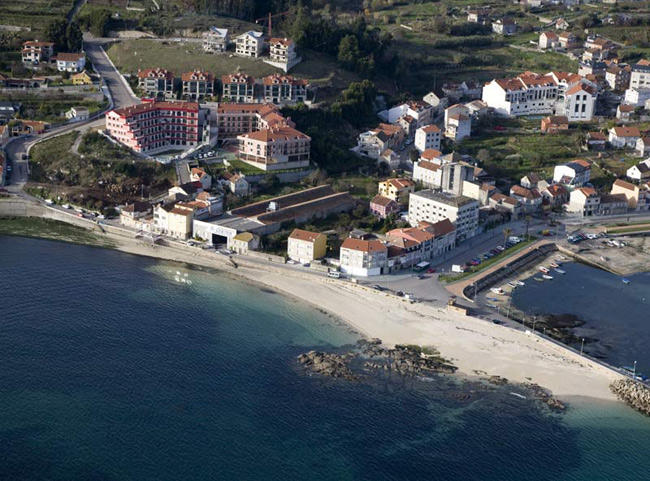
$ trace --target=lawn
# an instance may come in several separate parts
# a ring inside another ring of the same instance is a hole
[[[41,31],[50,20],[59,17],[63,17],[69,12],[73,5],[74,0],[21,0],[17,1],[0,1],[0,18],[3,25],[30,27],[35,34],[34,30]]]
[[[236,170],[245,175],[262,175],[266,173],[264,170],[260,169],[238,159],[231,159],[233,160],[228,160],[228,162],[232,168]]]
[[[83,228],[58,221],[48,219],[16,217],[18,218],[0,218],[0,234],[24,237],[29,237],[68,242],[77,244],[94,245],[101,244],[107,247],[111,247],[95,234]]]

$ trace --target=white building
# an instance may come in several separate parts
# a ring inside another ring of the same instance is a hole
[[[431,190],[424,190],[410,194],[408,219],[410,224],[414,226],[423,221],[433,223],[446,219],[450,220],[455,226],[458,240],[468,239],[477,234],[478,227],[479,205],[478,201],[465,196],[439,192]]]
[[[558,35],[554,32],[541,32],[538,43],[540,48],[543,49],[555,48],[558,44]]]
[[[423,97],[424,102],[425,102],[432,106],[434,110],[434,115],[440,113],[443,109],[447,107],[449,100],[445,97],[439,98],[434,92],[430,92]]]
[[[84,120],[88,119],[90,115],[88,108],[84,107],[72,107],[66,114],[67,119],[75,122]]]
[[[644,106],[644,104],[650,100],[650,89],[644,89],[628,88],[625,92],[624,102],[627,104],[635,106],[635,107]]]
[[[63,72],[72,72],[76,73],[84,70],[86,62],[85,61],[85,55],[82,51],[82,53],[60,53],[56,55],[57,70]]]
[[[637,142],[641,137],[641,134],[638,128],[634,127],[627,127],[617,126],[619,127],[614,127],[609,130],[609,135],[608,140],[613,147],[620,149],[635,149]]]
[[[531,73],[525,73],[515,78],[507,79],[495,79],[483,87],[482,100],[489,106],[493,108],[496,114],[510,116],[552,114],[558,98],[558,86],[554,78],[550,75],[542,75]]]
[[[432,124],[416,129],[414,145],[419,150],[417,151],[422,152],[428,149],[440,150],[441,136],[441,129],[437,126]]]
[[[461,104],[457,104],[450,107],[445,110],[445,118],[444,122],[445,130],[445,137],[449,138],[457,142],[459,142],[465,138],[471,136],[471,117],[469,113],[469,108]]]
[[[577,83],[565,92],[565,98],[562,111],[557,113],[566,116],[570,122],[575,121],[589,121],[593,119],[597,97],[597,92],[596,88],[582,83]]]
[[[380,275],[386,267],[388,255],[388,247],[378,240],[363,240],[351,238],[346,238],[340,249],[340,270],[353,276],[359,276],[364,277],[376,275]]]
[[[235,53],[238,55],[252,57],[260,57],[263,51],[264,37],[263,32],[249,31],[236,37],[236,48]]]
[[[565,164],[558,165],[554,167],[553,182],[565,185],[577,186],[581,186],[590,181],[591,167],[589,162],[581,159],[577,159]]]
[[[634,107],[644,106],[645,102],[650,99],[650,60],[643,59],[636,64],[631,66],[630,83],[628,88],[625,93],[625,103],[636,106]]]
[[[409,101],[387,110],[382,111],[378,113],[379,117],[392,125],[402,118],[407,117],[414,119],[416,128],[431,124],[434,116],[434,109],[432,105],[424,101]]]
[[[228,30],[215,27],[211,27],[208,31],[203,34],[203,49],[205,53],[222,53],[226,51],[229,43],[229,37]]]
[[[438,189],[442,184],[442,168],[440,164],[425,160],[420,160],[413,163],[413,179],[416,183],[420,183],[425,189]]]
[[[646,159],[638,164],[631,167],[627,170],[626,174],[629,179],[640,181],[644,181],[650,179],[650,159]]]
[[[570,195],[570,201],[565,207],[566,211],[572,213],[578,213],[584,216],[590,216],[597,215],[600,207],[600,195],[592,188],[583,187],[572,191]]]

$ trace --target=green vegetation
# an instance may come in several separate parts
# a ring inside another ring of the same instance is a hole
[[[16,217],[12,218],[0,218],[0,235],[7,235],[38,238],[87,245],[98,245],[104,247],[114,247],[113,243],[84,228],[58,221],[47,219],[31,217]]]
[[[237,171],[245,175],[262,175],[266,173],[264,170],[260,169],[238,159],[228,160],[228,162],[230,165],[232,171]]]
[[[108,140],[96,133],[87,133],[80,142],[79,150],[83,155],[74,154],[71,150],[77,138],[78,132],[73,132],[36,144],[30,153],[30,162],[31,174],[29,187],[44,187],[52,192],[52,197],[99,211],[108,206],[140,199],[142,194],[145,197],[158,195],[171,187],[175,178],[174,167],[143,160],[135,156],[127,149],[110,144]]]
[[[525,240],[514,246],[506,250],[502,253],[484,261],[479,266],[465,267],[465,272],[457,274],[441,275],[439,277],[439,282],[450,283],[462,280],[472,276],[488,268],[496,263],[500,262],[517,253],[536,241],[535,237],[530,236],[528,240]]]
[[[30,27],[32,30],[32,36],[40,31],[42,32],[48,23],[52,20],[65,17],[65,16],[73,6],[74,0],[22,0],[18,1],[6,1],[0,2],[0,16],[3,25],[8,25]]]
[[[37,95],[19,90],[3,93],[2,99],[10,101],[15,104],[20,104],[20,108],[18,118],[29,120],[37,120],[52,123],[66,122],[65,113],[73,107],[84,107],[88,108],[91,115],[100,111],[107,107],[108,104],[106,100],[100,101],[91,101],[87,100],[88,95],[66,94],[52,89],[52,91],[48,90],[45,95]]]
[[[52,20],[47,26],[45,30],[45,38],[49,41],[54,43],[58,52],[80,52],[82,49],[83,35],[77,22],[68,23],[64,18]]]

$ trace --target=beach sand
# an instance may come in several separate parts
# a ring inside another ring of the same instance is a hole
[[[233,257],[240,266],[237,270],[229,263],[227,258],[211,251],[148,246],[134,239],[107,234],[116,244],[119,251],[219,269],[256,283],[260,283],[311,304],[341,319],[364,336],[380,338],[385,345],[410,344],[434,346],[446,358],[450,360],[466,375],[498,375],[514,382],[533,382],[552,391],[557,397],[582,396],[615,401],[615,396],[609,391],[609,384],[622,376],[602,366],[539,337],[476,318],[466,316],[422,303],[411,304],[401,298],[347,282],[313,275],[307,268],[290,268],[248,261],[238,256]]]

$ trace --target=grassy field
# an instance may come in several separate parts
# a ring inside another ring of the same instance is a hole
[[[24,237],[31,237],[87,245],[96,245],[104,247],[113,247],[113,243],[106,240],[86,229],[58,221],[48,219],[15,217],[17,218],[0,218],[0,235],[10,235]]]
[[[159,67],[172,70],[177,78],[183,73],[195,69],[204,69],[213,73],[219,81],[223,75],[241,71],[257,78],[282,71],[258,59],[229,55],[204,54],[200,43],[159,42],[145,39],[125,40],[110,47],[108,55],[122,73],[136,74],[139,69]],[[315,85],[339,91],[347,87],[349,83],[358,80],[357,76],[344,70],[332,59],[325,55],[309,51],[300,51],[304,60],[290,72],[297,77],[309,79]]]
[[[64,17],[72,7],[74,0],[26,0],[12,1],[4,0],[0,2],[0,23],[5,25],[29,27],[36,32],[41,31],[46,24],[53,19],[59,17]]]
[[[106,107],[108,105],[107,101],[100,102],[94,101],[88,101],[84,95],[77,95],[57,94],[45,96],[38,96],[16,90],[16,92],[7,93],[3,93],[2,100],[6,100],[21,105],[20,112],[21,118],[31,120],[37,120],[51,123],[66,122],[65,113],[73,107],[87,107],[91,115]]]

